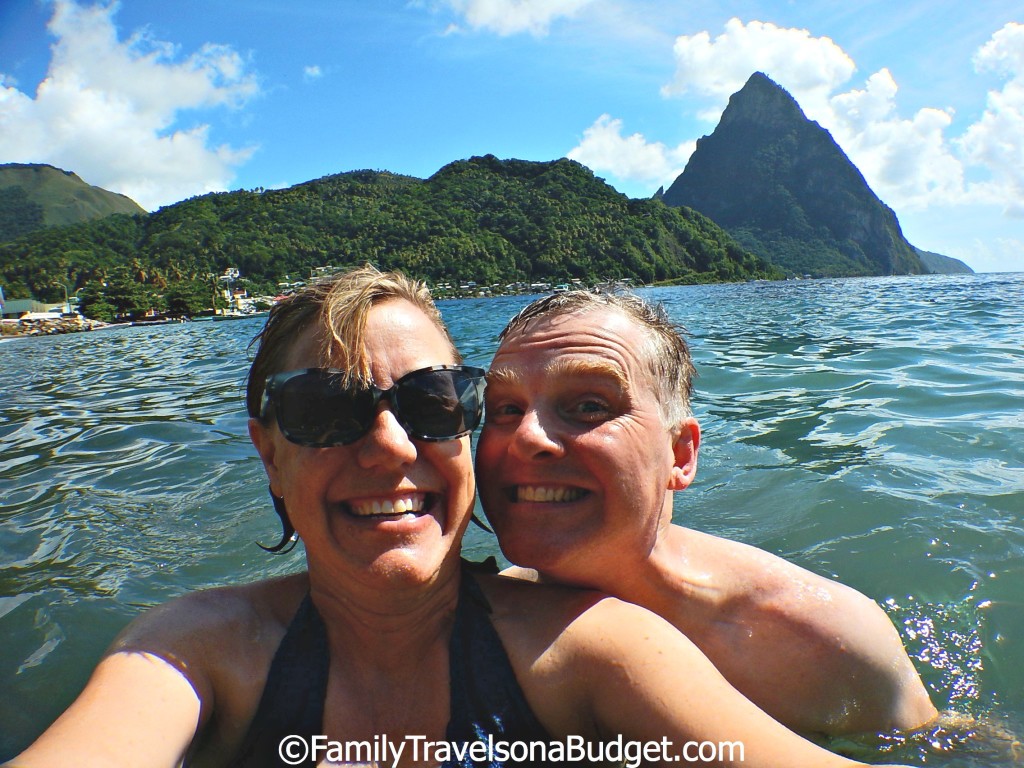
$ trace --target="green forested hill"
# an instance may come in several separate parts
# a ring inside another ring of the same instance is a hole
[[[0,164],[0,241],[11,240],[41,228],[59,226],[97,219],[114,214],[142,214],[146,211],[126,196],[90,185],[73,173],[46,164]]]
[[[38,232],[0,246],[0,277],[8,296],[60,297],[62,282],[73,291],[115,277],[159,292],[183,283],[207,285],[228,267],[236,267],[254,288],[270,289],[278,280],[309,277],[311,268],[372,262],[383,268],[399,268],[433,283],[474,281],[481,285],[519,281],[630,278],[646,283],[669,280],[703,282],[780,276],[766,262],[741,249],[720,227],[689,209],[670,208],[656,200],[629,200],[574,161],[532,162],[484,157],[451,163],[426,180],[374,171],[358,171],[330,176],[282,190],[260,190],[213,194],[188,200],[147,215],[110,217],[96,222]]]

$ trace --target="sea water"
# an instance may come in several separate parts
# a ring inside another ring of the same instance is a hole
[[[699,372],[693,406],[704,431],[696,482],[675,498],[675,522],[765,548],[862,591],[880,603],[896,625],[937,706],[974,719],[907,738],[890,736],[873,745],[833,743],[865,761],[947,766],[1024,765],[1019,743],[1024,723],[1024,274],[770,282],[641,290],[687,329]],[[282,574],[302,567],[301,546],[285,557],[266,554],[255,543],[274,544],[280,536],[262,468],[247,438],[243,398],[249,343],[261,320],[113,329],[58,337],[13,339],[0,344],[0,761],[24,747],[72,701],[111,638],[139,611],[190,590]],[[467,363],[487,366],[502,325],[530,296],[440,302]],[[500,554],[492,537],[471,528],[466,549],[473,558]]]

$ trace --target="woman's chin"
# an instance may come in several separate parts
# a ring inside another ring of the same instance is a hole
[[[370,571],[392,586],[403,586],[410,587],[434,583],[453,562],[458,563],[458,549],[453,551],[448,547],[426,547],[411,543],[393,548],[377,556],[370,565]]]
[[[366,515],[354,515],[345,507],[338,508],[328,518],[328,548],[313,557],[325,564],[339,554],[356,572],[351,575],[362,582],[366,578],[380,582],[381,588],[404,585],[428,584],[436,580],[444,569],[459,561],[461,542],[465,527],[464,519],[455,529],[448,527],[449,511],[444,503],[436,503],[417,513]],[[334,550],[334,555],[329,554],[328,550]]]

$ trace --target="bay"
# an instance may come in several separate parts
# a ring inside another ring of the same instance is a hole
[[[676,522],[762,547],[849,584],[882,603],[899,630],[938,707],[977,717],[978,728],[951,726],[912,740],[885,739],[880,746],[833,744],[871,762],[901,760],[914,765],[999,766],[1020,764],[1006,736],[1024,730],[1024,274],[800,281],[642,289],[687,328],[699,372],[694,407],[704,432],[697,481],[674,499]],[[261,467],[247,439],[243,395],[249,343],[261,320],[124,329],[5,341],[0,349],[0,760],[17,753],[60,713],[80,690],[99,656],[118,630],[141,610],[189,590],[271,576],[303,567],[301,549],[286,556],[267,555],[254,542],[274,543],[279,535]],[[468,364],[488,365],[500,329],[530,296],[439,303]],[[465,548],[473,558],[499,553],[492,536],[472,528]]]

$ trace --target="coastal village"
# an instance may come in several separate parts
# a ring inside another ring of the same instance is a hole
[[[64,300],[59,302],[41,302],[34,299],[5,299],[0,285],[0,336],[42,336],[136,326],[160,325],[169,323],[234,320],[267,315],[274,304],[309,283],[326,278],[339,270],[332,265],[311,268],[308,278],[292,280],[289,276],[277,284],[279,291],[276,295],[252,296],[246,288],[236,288],[235,283],[242,277],[238,269],[229,266],[218,279],[223,306],[192,317],[164,314],[151,310],[143,317],[106,322],[85,317],[78,310],[78,297],[69,293],[64,285]],[[474,281],[461,281],[457,284],[445,282],[430,287],[437,300],[568,291],[574,289],[599,289],[611,286],[633,286],[632,280],[606,280],[589,287],[579,279],[570,279],[565,283],[535,282],[518,282],[502,285],[481,285]]]
[[[267,313],[273,304],[296,287],[306,283],[282,284],[287,290],[275,297],[251,297],[246,289],[235,289],[234,284],[240,276],[239,270],[228,267],[217,281],[223,284],[219,291],[225,307],[220,309],[211,307],[208,314],[192,317],[167,315],[151,309],[144,317],[106,322],[86,317],[80,313],[78,297],[69,293],[64,285],[64,300],[56,303],[41,302],[34,299],[5,299],[0,285],[0,333],[4,336],[28,336],[51,335],[112,328],[208,320],[222,320],[251,317]]]

